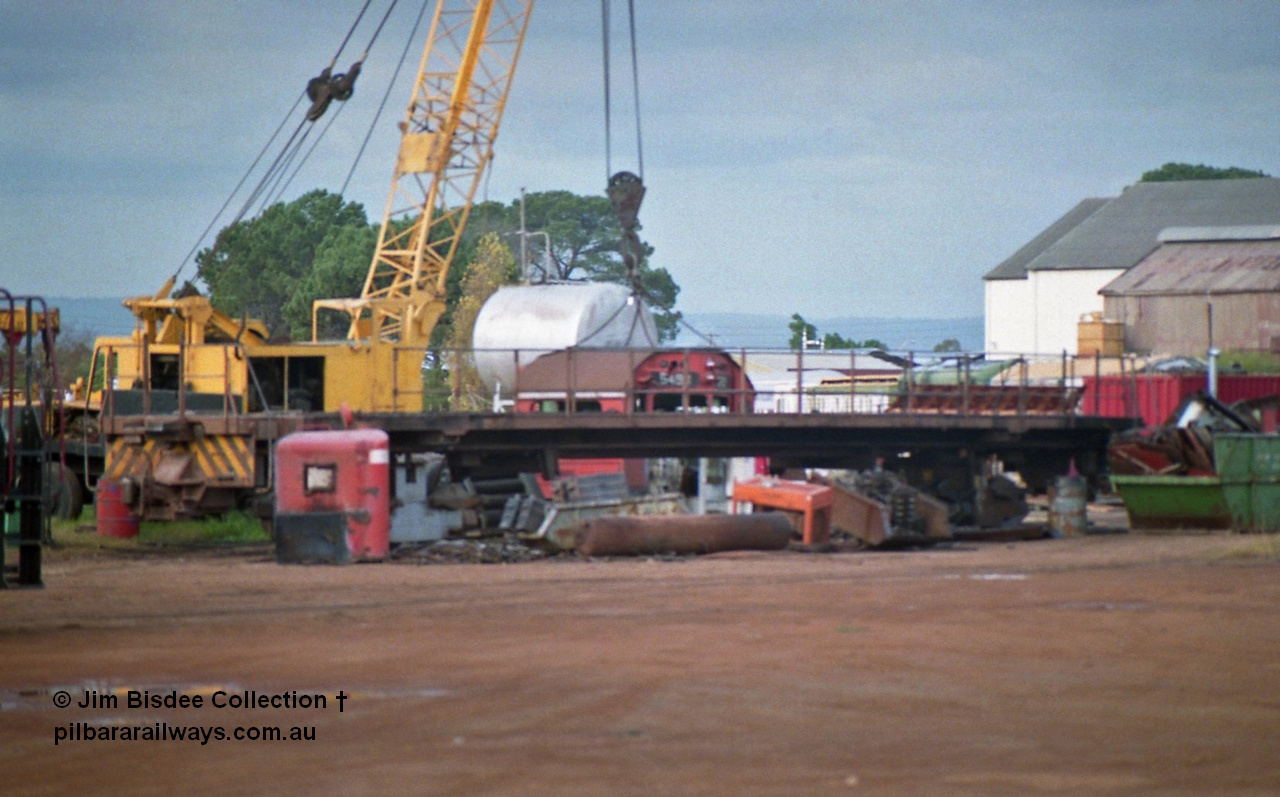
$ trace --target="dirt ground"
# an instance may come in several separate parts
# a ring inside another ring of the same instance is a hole
[[[829,554],[740,552],[695,558],[594,561],[560,558],[515,565],[370,564],[341,567],[276,565],[267,547],[196,551],[126,552],[109,548],[49,552],[43,590],[0,593],[0,769],[6,794],[122,793],[507,794],[1280,794],[1280,537],[1108,535],[1011,543],[963,543],[922,551]],[[86,726],[95,734],[162,726],[314,728],[315,741],[54,740],[57,731]],[[326,709],[212,708],[213,694],[295,692],[326,695]],[[203,708],[127,708],[128,690],[205,697]],[[93,692],[120,696],[117,708],[76,706]]]

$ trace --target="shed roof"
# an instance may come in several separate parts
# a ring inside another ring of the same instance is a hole
[[[1134,267],[1110,282],[1099,291],[1103,296],[1171,295],[1275,292],[1280,291],[1280,238],[1261,240],[1219,240],[1165,243]]]
[[[1109,198],[1090,198],[1082,201],[1009,257],[983,276],[985,280],[1025,279],[1028,264],[1091,215],[1112,200]]]
[[[1023,272],[1045,270],[1130,269],[1159,246],[1160,231],[1172,227],[1217,227],[1233,225],[1280,225],[1280,178],[1253,178],[1251,179],[1159,182],[1135,184],[1082,219],[1025,262]],[[991,276],[1016,257],[1017,253],[987,275],[987,279],[1018,279],[1013,266],[996,276]]]

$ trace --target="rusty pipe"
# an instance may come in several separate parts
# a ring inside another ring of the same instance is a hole
[[[584,556],[651,555],[661,553],[706,553],[731,550],[775,550],[785,548],[792,537],[792,526],[786,515],[775,511],[746,515],[680,515],[633,517],[599,517],[586,520],[575,529],[574,535],[577,551]]]

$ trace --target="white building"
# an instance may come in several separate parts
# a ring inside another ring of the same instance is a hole
[[[850,413],[879,413],[887,409],[902,372],[902,367],[854,350],[808,350],[802,353],[794,351],[749,351],[735,357],[751,380],[755,392],[754,413]]]
[[[985,312],[985,350],[992,358],[1022,354],[1075,354],[1077,349],[1077,325],[1082,315],[1105,309],[1099,290],[1142,260],[1158,246],[1160,231],[1170,227],[1205,227],[1280,223],[1280,178],[1137,183],[1115,198],[1084,200],[984,276]]]

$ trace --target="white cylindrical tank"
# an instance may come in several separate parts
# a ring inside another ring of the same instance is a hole
[[[490,391],[500,384],[503,395],[509,395],[515,384],[517,361],[521,367],[544,354],[573,346],[593,348],[651,348],[657,345],[657,333],[650,311],[624,287],[616,284],[583,282],[500,287],[486,302],[476,317],[473,338],[477,370]]]

